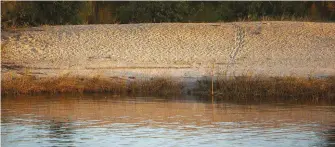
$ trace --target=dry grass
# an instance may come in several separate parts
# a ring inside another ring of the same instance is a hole
[[[56,94],[57,93],[84,93],[88,92],[92,93],[97,92],[107,92],[115,94],[134,94],[157,95],[161,95],[180,94],[183,88],[181,83],[173,80],[169,78],[159,78],[144,80],[136,80],[132,81],[121,79],[114,78],[112,79],[98,76],[91,78],[86,78],[66,75],[58,77],[39,78],[26,74],[22,76],[14,76],[7,74],[8,75],[3,75],[1,85],[2,83],[1,91],[3,95],[33,94],[44,93]]]
[[[215,82],[214,85],[215,96],[219,98],[229,99],[250,100],[264,101],[273,99],[290,100],[295,100],[302,99],[312,101],[318,101],[325,100],[331,102],[335,101],[335,76],[324,78],[310,78],[288,77],[275,77],[267,78],[261,77],[241,76],[228,79],[226,78],[220,79]],[[210,84],[210,80],[203,80],[198,82],[198,91],[209,91]]]
[[[169,78],[131,79],[106,78],[97,76],[92,78],[85,78],[66,75],[57,77],[39,78],[25,74],[22,76],[18,76],[10,74],[2,75],[1,89],[2,95],[32,94],[45,93],[55,94],[58,93],[83,93],[87,92],[91,93],[98,92],[106,92],[114,94],[159,95],[172,95],[181,94],[184,87],[182,82]],[[323,101],[325,100],[331,103],[335,100],[335,76],[324,78],[310,78],[288,77],[274,77],[268,78],[262,77],[241,76],[237,77],[229,78],[224,77],[215,81],[214,84],[214,97],[233,100],[251,100],[263,101],[280,99],[283,100],[294,100],[301,99],[309,101]],[[198,81],[197,88],[193,91],[208,95],[211,91],[211,79]]]
[[[183,83],[175,80],[171,78],[150,78],[152,79],[136,81],[130,82],[129,87],[129,91],[130,89],[131,93],[143,95],[153,94],[166,95],[177,94],[181,94],[184,86],[183,87]]]

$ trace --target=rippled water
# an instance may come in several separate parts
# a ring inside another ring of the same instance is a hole
[[[85,95],[83,96],[62,96],[6,97],[1,100],[2,111],[1,126],[1,146],[277,146],[335,146],[335,106],[319,106],[274,104],[243,105],[234,103],[214,103],[190,97],[165,99],[149,97],[123,98],[117,98],[110,96]]]

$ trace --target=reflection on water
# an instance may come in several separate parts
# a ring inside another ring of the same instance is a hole
[[[58,96],[10,97],[2,98],[1,130],[2,134],[1,146],[127,146],[251,146],[335,146],[335,106],[320,106],[273,104],[241,105],[232,103],[214,103],[190,97],[169,99],[145,97],[127,98],[116,98],[106,95],[86,96]]]

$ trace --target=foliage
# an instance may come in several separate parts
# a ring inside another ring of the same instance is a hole
[[[15,3],[16,8],[13,10],[7,10],[7,12],[2,12],[2,21],[5,25],[10,26],[16,26],[29,25],[34,26],[46,24],[56,25],[61,24],[79,24],[83,23],[79,16],[81,10],[82,12],[85,6],[85,3],[76,1],[71,2],[67,1],[63,1],[47,2],[39,1],[37,2],[19,2]]]
[[[134,2],[129,2],[129,3],[118,8],[119,19],[121,23],[129,23],[134,22],[138,23],[147,22],[179,22],[183,21],[185,16],[187,17],[188,13],[188,6],[186,2],[140,2],[132,1]]]
[[[89,23],[93,24],[106,23],[148,23],[171,22],[214,22],[227,21],[250,20],[262,20],[269,17],[272,20],[301,20],[324,21],[335,21],[335,2],[330,1],[326,2],[321,2],[305,1],[301,2],[273,1],[223,1],[219,2],[211,1],[204,2],[198,1],[170,1],[166,2],[160,1],[128,1],[120,2],[112,1],[94,2],[90,1],[86,2],[82,1],[55,1],[45,2],[41,1],[31,2],[33,1],[19,2],[14,1],[12,2],[1,2],[2,27],[29,25],[33,26],[47,24],[55,25],[62,24],[82,24]]]

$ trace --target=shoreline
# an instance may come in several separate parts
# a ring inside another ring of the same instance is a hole
[[[334,91],[320,88],[326,86],[333,87],[335,72],[335,24],[331,23],[272,21],[259,22],[205,23],[185,23],[133,24],[77,25],[50,26],[27,28],[23,31],[13,32],[3,32],[1,38],[2,93],[26,94],[75,92],[98,92],[137,93],[141,88],[145,88],[144,93],[166,94],[171,92],[184,93],[197,88],[196,83],[206,81],[214,72],[215,77],[232,77],[230,83],[235,83],[240,89],[230,92],[225,89],[219,89],[226,93],[249,95],[251,91],[250,81],[260,85],[259,89],[263,89],[263,96],[274,95],[281,97],[285,96],[285,92],[281,95],[276,92],[270,94],[266,91],[286,90],[286,94],[293,95],[303,95],[308,91],[315,91],[306,97],[322,97],[323,92],[333,101]],[[286,87],[299,87],[301,91],[289,91]],[[224,80],[218,80],[216,84],[224,88]],[[279,90],[275,89],[270,85],[279,85]],[[257,81],[252,81],[248,79],[260,77]],[[241,81],[237,79],[241,77],[248,77]],[[205,92],[209,89],[207,84],[207,88],[200,90]],[[8,79],[8,75],[17,77]],[[249,91],[243,91],[243,88],[249,88]],[[51,85],[58,85],[54,89]]]
[[[211,77],[199,79],[195,82],[188,82],[170,77],[160,78],[148,78],[138,79],[137,77],[119,78],[120,77],[108,78],[99,76],[91,78],[76,76],[65,75],[57,77],[36,77],[29,75],[18,76],[10,75],[5,75],[2,81],[1,96],[8,96],[22,95],[57,94],[67,93],[71,94],[102,93],[117,95],[162,96],[170,96],[193,95],[205,97],[211,96]],[[215,77],[214,84],[214,98],[239,101],[258,101],[285,100],[289,101],[296,100],[300,100],[318,103],[319,101],[331,104],[335,103],[335,76],[319,78],[311,77],[307,78],[297,77],[281,77],[240,76],[236,77]]]

